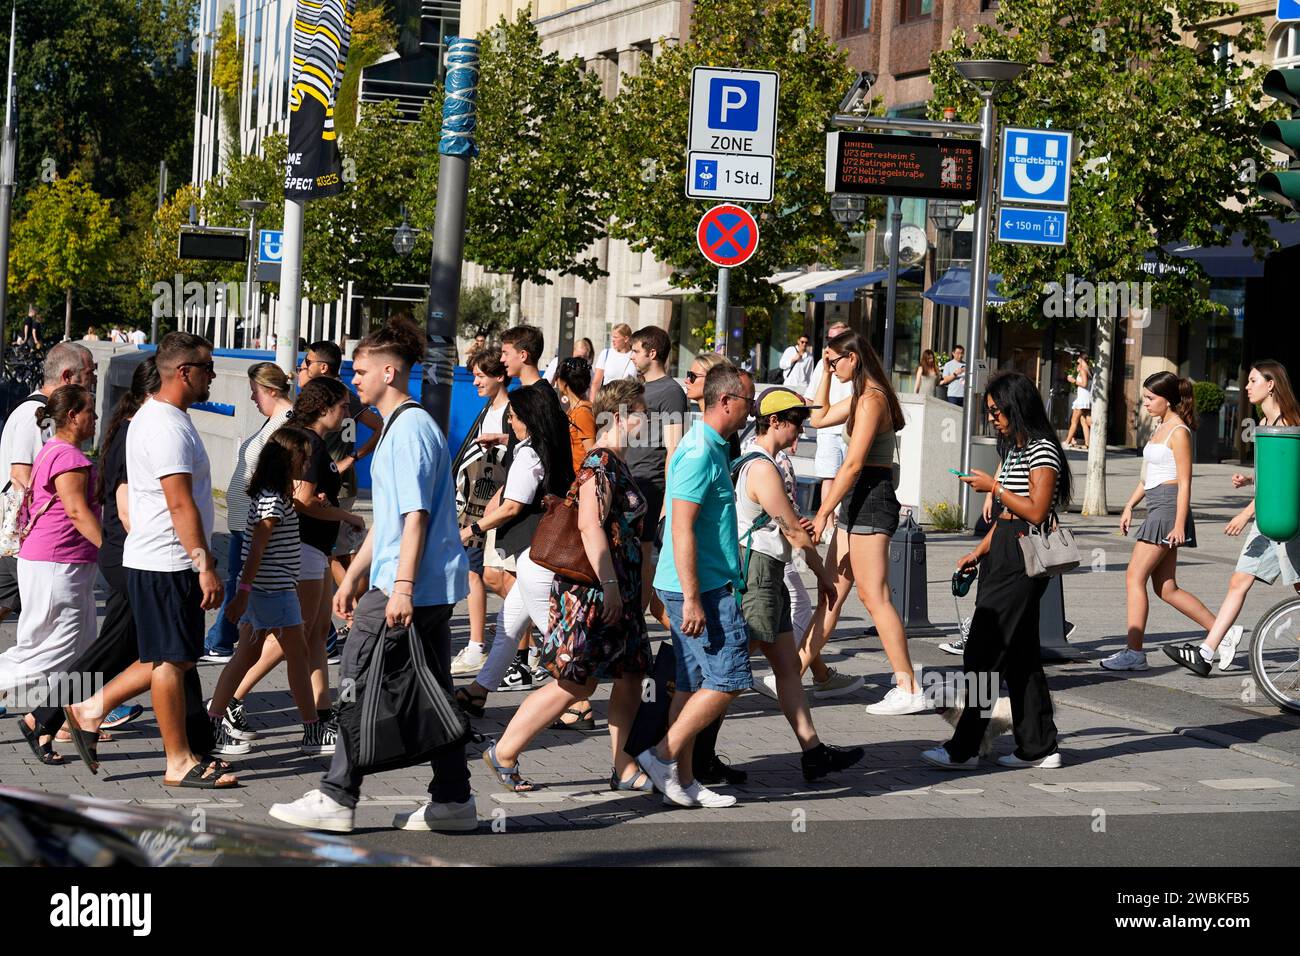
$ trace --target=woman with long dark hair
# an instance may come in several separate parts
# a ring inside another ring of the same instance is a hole
[[[575,473],[580,469],[587,454],[596,443],[596,423],[592,402],[585,398],[590,391],[592,374],[591,366],[586,360],[579,358],[567,358],[560,363],[554,381],[557,393],[566,409],[569,421],[569,436]]]
[[[1245,629],[1235,622],[1254,583],[1258,580],[1270,585],[1278,579],[1300,591],[1300,537],[1285,543],[1273,541],[1261,535],[1255,522],[1255,501],[1253,497],[1248,505],[1225,526],[1224,533],[1234,537],[1248,531],[1228,587],[1228,592],[1203,643],[1198,646],[1188,642],[1176,647],[1166,645],[1163,650],[1172,660],[1202,676],[1207,676],[1217,653],[1219,670],[1226,671],[1231,664]],[[1267,359],[1252,363],[1245,388],[1249,401],[1258,408],[1261,426],[1300,426],[1300,406],[1285,367],[1273,360]],[[1235,489],[1251,485],[1255,480],[1248,475],[1237,472],[1231,479]]]
[[[940,378],[934,351],[926,348],[922,353],[920,361],[915,373],[914,392],[929,396],[938,397],[937,392],[938,382]]]
[[[551,386],[531,385],[511,391],[509,425],[518,441],[498,506],[461,532],[462,542],[496,529],[496,547],[515,557],[516,580],[499,612],[493,644],[486,663],[471,686],[457,690],[457,700],[468,715],[481,718],[488,693],[495,690],[531,689],[533,682],[527,663],[527,649],[517,647],[531,624],[543,633],[547,625],[553,572],[534,564],[529,558],[530,545],[540,520],[544,495],[566,496],[574,477],[567,422],[553,397],[542,390]]]
[[[302,474],[294,475],[293,506],[297,513],[301,552],[297,592],[301,607],[303,631],[310,662],[312,687],[320,720],[310,726],[312,739],[304,741],[303,748],[326,755],[333,753],[334,717],[330,701],[327,644],[334,587],[328,557],[342,521],[364,530],[364,519],[339,505],[342,480],[329,454],[324,435],[339,431],[349,411],[349,390],[340,380],[322,376],[309,380],[299,392],[288,424],[305,431],[311,447]],[[266,635],[260,659],[246,672],[234,696],[242,702],[261,679],[284,659],[283,649],[273,634]],[[237,729],[231,733],[244,741],[256,736],[252,731]]]
[[[1144,671],[1149,668],[1143,646],[1149,611],[1147,584],[1150,579],[1158,596],[1207,631],[1213,624],[1214,616],[1196,596],[1179,588],[1176,581],[1177,550],[1196,547],[1195,528],[1190,508],[1193,452],[1191,429],[1196,425],[1195,406],[1191,381],[1163,370],[1150,376],[1143,382],[1142,395],[1144,409],[1156,420],[1156,428],[1143,451],[1145,474],[1132,494],[1121,516],[1120,529],[1126,536],[1131,528],[1134,507],[1145,498],[1147,502],[1147,515],[1139,527],[1126,575],[1128,616],[1126,648],[1100,661],[1101,667],[1116,671]]]
[[[1001,466],[996,477],[974,468],[963,480],[976,494],[994,493],[995,519],[979,545],[956,563],[960,572],[979,566],[979,579],[976,605],[964,651],[965,705],[949,742],[921,754],[927,763],[946,769],[975,766],[992,707],[999,693],[999,676],[1007,681],[1012,712],[1016,751],[997,760],[1003,767],[1060,767],[1052,704],[1040,657],[1038,627],[1040,603],[1049,579],[1028,577],[1019,540],[1069,502],[1072,483],[1066,457],[1034,383],[1020,372],[1004,371],[990,378],[984,398],[985,412],[997,431]]]
[[[836,601],[832,604],[821,594],[812,627],[801,651],[801,672],[807,669],[831,635],[852,585],[856,582],[858,593],[878,631],[894,674],[894,685],[882,700],[866,708],[873,715],[903,715],[928,709],[915,676],[901,620],[891,601],[888,580],[890,541],[899,524],[900,506],[894,490],[894,472],[897,449],[896,434],[905,424],[901,405],[877,354],[865,338],[850,330],[829,341],[824,356],[825,365],[809,423],[818,428],[844,423],[848,446],[844,462],[823,498],[814,522],[813,541],[820,541],[838,506],[840,511],[825,564],[836,569]],[[852,396],[830,404],[831,377],[853,384]]]

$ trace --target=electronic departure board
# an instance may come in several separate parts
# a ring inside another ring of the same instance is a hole
[[[826,188],[828,192],[887,195],[919,198],[975,200],[978,195],[979,142],[975,140],[920,137],[835,131],[827,134],[826,170]]]

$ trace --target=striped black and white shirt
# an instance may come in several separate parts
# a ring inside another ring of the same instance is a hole
[[[250,500],[246,529],[241,551],[243,561],[247,561],[255,527],[262,519],[271,518],[277,519],[270,538],[263,551],[257,573],[252,583],[255,590],[263,591],[283,591],[296,589],[300,572],[301,552],[298,517],[289,498],[268,490],[262,490]]]
[[[1054,445],[1047,439],[1035,439],[1022,448],[1011,448],[1003,462],[998,479],[1006,491],[1022,496],[1029,496],[1029,475],[1032,470],[1040,468],[1051,468],[1060,474],[1064,466],[1060,454]],[[1060,486],[1058,481],[1053,504],[1060,505]]]

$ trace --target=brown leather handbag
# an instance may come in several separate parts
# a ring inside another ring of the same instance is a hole
[[[599,579],[586,554],[578,524],[577,481],[564,498],[553,495],[544,496],[542,504],[544,513],[540,519],[529,552],[529,557],[532,562],[572,581],[590,586],[599,585]]]

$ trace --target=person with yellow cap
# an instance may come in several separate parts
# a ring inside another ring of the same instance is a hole
[[[783,578],[796,546],[802,549],[822,591],[831,599],[835,596],[835,578],[825,567],[808,530],[801,524],[776,456],[794,444],[812,410],[795,391],[781,386],[768,389],[758,403],[756,438],[749,451],[733,465],[736,488],[736,508],[744,586],[739,599],[751,640],[751,653],[761,650],[773,668],[779,703],[803,751],[801,762],[805,778],[811,781],[856,764],[863,757],[862,747],[842,748],[820,742],[802,686],[790,610],[790,597]]]

